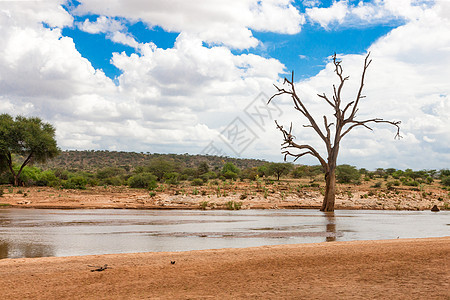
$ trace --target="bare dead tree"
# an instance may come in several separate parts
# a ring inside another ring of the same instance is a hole
[[[282,152],[284,155],[284,161],[289,156],[294,157],[294,161],[306,155],[311,155],[317,158],[324,169],[326,185],[325,193],[321,211],[334,211],[336,184],[336,169],[340,143],[343,137],[356,127],[361,126],[371,130],[370,123],[385,123],[395,126],[397,130],[395,138],[401,138],[400,133],[399,121],[387,121],[379,118],[375,118],[366,120],[356,120],[356,116],[360,100],[364,98],[362,94],[366,72],[372,60],[369,59],[370,53],[368,53],[365,59],[359,89],[355,100],[346,104],[342,102],[341,93],[345,83],[349,78],[348,76],[344,77],[341,62],[334,53],[332,58],[335,69],[334,70],[339,79],[339,86],[333,85],[333,95],[331,99],[325,94],[318,94],[318,96],[331,106],[334,112],[333,116],[334,122],[330,122],[326,115],[323,116],[323,128],[320,127],[296,92],[294,81],[294,71],[290,79],[284,78],[283,84],[288,88],[281,88],[275,85],[277,92],[269,99],[268,104],[274,98],[281,95],[287,95],[291,96],[295,109],[299,111],[310,123],[303,126],[313,128],[325,144],[328,156],[324,157],[311,145],[295,143],[295,138],[292,133],[292,122],[288,130],[275,121],[277,127],[283,134]],[[295,152],[290,151],[294,148]]]

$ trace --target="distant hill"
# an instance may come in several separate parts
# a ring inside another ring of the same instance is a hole
[[[131,170],[138,166],[145,166],[150,160],[157,159],[169,160],[180,164],[182,168],[190,167],[195,168],[202,162],[207,162],[211,170],[221,169],[225,162],[231,162],[241,169],[252,167],[259,167],[268,161],[252,159],[243,159],[205,155],[173,154],[156,154],[128,152],[106,151],[78,151],[64,151],[57,157],[48,161],[44,164],[35,164],[42,169],[52,169],[61,168],[70,171],[92,171],[107,167],[121,167],[127,170]]]

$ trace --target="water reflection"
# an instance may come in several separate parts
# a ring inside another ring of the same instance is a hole
[[[325,215],[327,223],[326,224],[326,232],[329,233],[326,237],[326,242],[331,242],[336,241],[336,222],[335,213],[333,212],[326,212]]]
[[[81,255],[163,251],[178,251],[285,244],[341,241],[431,237],[448,236],[449,232],[448,222],[450,211],[442,211],[438,214],[429,212],[387,211],[338,211],[331,213],[324,213],[313,210],[265,210],[211,211],[106,210],[64,210],[0,209],[0,258]]]
[[[46,257],[55,256],[53,248],[49,245],[45,245],[33,243],[12,243],[5,241],[0,241],[0,259],[7,258],[18,258],[25,257],[29,258],[38,257]]]

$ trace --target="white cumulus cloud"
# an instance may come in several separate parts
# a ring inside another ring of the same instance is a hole
[[[103,0],[90,0],[88,1],[80,1],[81,5],[76,8],[75,13],[82,15],[89,13],[112,17],[121,17],[131,20],[144,22],[151,27],[160,25],[165,31],[178,32],[184,32],[190,35],[195,36],[208,43],[225,45],[240,49],[258,46],[258,40],[253,37],[251,30],[266,31],[293,34],[299,32],[305,19],[292,4],[290,0],[265,0],[261,1],[251,0],[210,0],[188,1],[179,0],[165,1],[152,0],[148,1],[135,1],[131,6],[129,1],[121,0],[110,2],[106,5]]]

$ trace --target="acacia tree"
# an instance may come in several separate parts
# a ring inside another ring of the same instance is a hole
[[[369,52],[365,58],[363,70],[359,87],[355,100],[345,103],[342,102],[341,94],[344,84],[349,78],[348,76],[344,77],[341,62],[337,58],[335,53],[332,58],[334,66],[334,70],[339,80],[339,86],[333,85],[333,95],[331,99],[324,93],[317,95],[331,107],[334,113],[330,120],[325,114],[323,117],[323,128],[320,127],[305,105],[303,100],[298,95],[295,88],[293,71],[290,79],[284,78],[283,84],[288,88],[281,88],[275,85],[277,92],[269,99],[268,104],[275,97],[282,95],[290,95],[294,104],[294,108],[298,111],[306,118],[309,124],[303,126],[313,128],[325,145],[327,152],[327,156],[322,156],[312,145],[295,143],[292,133],[292,122],[288,131],[275,120],[277,127],[283,134],[282,152],[285,160],[289,156],[295,157],[294,161],[305,155],[312,155],[318,159],[325,173],[326,188],[323,202],[320,211],[334,211],[336,184],[336,169],[340,143],[343,137],[356,127],[361,126],[371,130],[369,123],[384,123],[392,125],[396,127],[397,131],[395,138],[401,138],[399,131],[399,127],[400,121],[387,121],[379,118],[375,118],[366,120],[357,120],[356,117],[360,100],[364,98],[362,94],[366,72],[372,60],[369,58],[370,54]],[[298,151],[296,152],[291,152],[290,148]]]
[[[33,162],[43,162],[58,155],[60,151],[55,140],[55,129],[51,124],[45,123],[40,119],[36,117],[28,117],[18,116],[14,119],[9,114],[2,114],[0,117],[0,160],[7,165],[14,179],[14,185],[18,186],[20,176],[25,166]],[[13,155],[16,154],[25,158],[20,167],[16,171],[13,165]]]
[[[279,181],[280,180],[280,176],[289,174],[293,167],[293,165],[289,163],[270,163],[268,167],[269,171],[269,173],[274,174],[277,176],[277,180]]]

